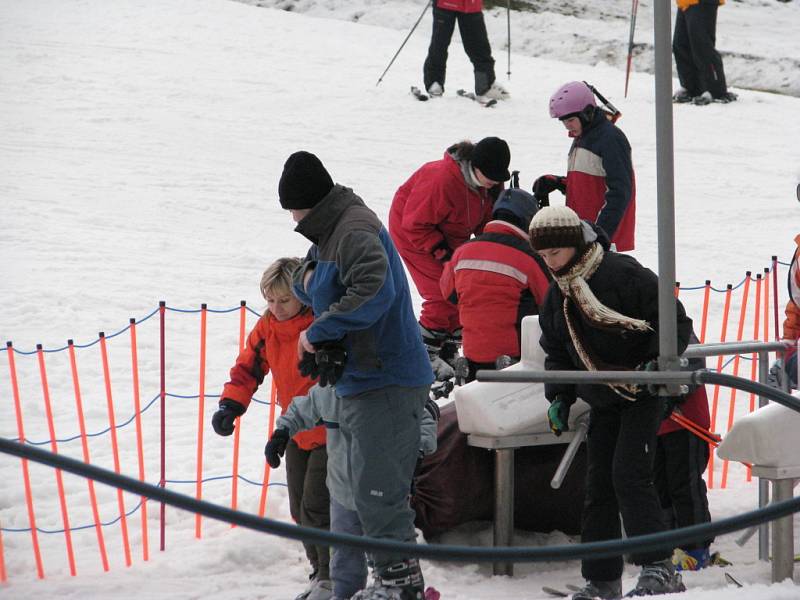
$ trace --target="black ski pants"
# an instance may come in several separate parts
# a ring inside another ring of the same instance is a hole
[[[715,48],[718,4],[715,2],[695,4],[684,11],[678,9],[673,39],[673,50],[677,72],[681,86],[692,96],[697,96],[708,90],[715,99],[724,96],[728,91],[721,57]]]
[[[482,12],[466,13],[440,9],[434,6],[432,35],[427,57],[424,66],[424,82],[427,90],[435,81],[444,87],[449,44],[457,21],[465,51],[473,65],[475,82],[475,94],[484,95],[495,81],[494,63]]]
[[[586,495],[582,519],[582,543],[621,538],[623,524],[628,537],[661,532],[666,530],[657,493],[653,483],[653,467],[656,448],[656,434],[661,421],[662,403],[657,397],[649,395],[632,402],[621,398],[615,402],[594,405],[590,398],[584,398],[591,406],[589,431],[587,439],[587,468]],[[611,581],[621,578],[623,570],[623,556],[594,559],[583,559],[582,574],[586,580]],[[666,559],[671,556],[671,550],[657,550],[631,555],[632,563],[643,565]]]
[[[666,519],[667,525],[673,528],[682,528],[711,521],[708,503],[706,484],[702,477],[709,459],[709,444],[686,430],[682,429],[659,436],[656,451],[654,474],[654,481]],[[693,550],[708,547],[714,539],[707,539],[685,544],[681,547],[685,550]]]
[[[303,526],[328,530],[330,526],[330,497],[326,483],[327,471],[327,451],[325,446],[320,446],[311,450],[303,450],[291,439],[286,448],[286,474],[291,516],[295,522]],[[330,579],[329,569],[330,557],[329,547],[303,542],[304,549],[313,570],[319,579]]]

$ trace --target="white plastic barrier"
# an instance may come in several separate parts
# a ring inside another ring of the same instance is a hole
[[[746,462],[755,465],[774,467],[800,467],[800,413],[776,403],[772,403],[747,415],[737,418],[733,427],[726,435],[717,452],[719,457],[727,460]]]
[[[547,414],[549,404],[544,395],[544,383],[491,383],[474,381],[455,389],[455,402],[460,431],[465,433],[496,437],[525,434],[549,433]],[[544,370],[545,355],[539,343],[541,332],[537,316],[527,316],[522,321],[521,361],[504,370],[511,371],[526,369]],[[581,399],[573,405],[570,415],[571,428],[577,418],[590,409]]]

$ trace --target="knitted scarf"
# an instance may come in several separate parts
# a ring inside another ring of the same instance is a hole
[[[586,369],[590,371],[600,370],[581,341],[568,310],[569,300],[572,300],[581,313],[592,326],[602,329],[626,329],[632,331],[652,331],[652,328],[647,321],[628,317],[602,304],[593,293],[587,282],[596,271],[602,261],[604,254],[602,246],[594,241],[577,261],[563,273],[554,274],[554,278],[564,297],[563,310],[567,327],[576,350]],[[608,383],[607,385],[619,395],[628,400],[636,400],[638,386],[634,384],[616,384]]]

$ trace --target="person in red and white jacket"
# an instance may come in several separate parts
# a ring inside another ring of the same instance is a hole
[[[468,362],[469,370],[466,380],[471,381],[478,369],[495,369],[498,357],[507,356],[516,361],[520,359],[521,321],[524,316],[537,314],[550,282],[548,271],[530,245],[527,230],[531,220],[537,209],[534,196],[519,189],[510,189],[502,192],[495,204],[491,220],[485,226],[482,234],[458,248],[449,262],[445,264],[440,283],[443,297],[457,306],[463,331],[462,353]]]
[[[580,218],[596,224],[605,231],[612,243],[612,249],[621,252],[633,250],[635,233],[635,178],[630,145],[624,133],[608,119],[608,113],[597,105],[593,92],[585,82],[574,81],[563,85],[551,97],[549,105],[550,116],[560,120],[573,140],[569,153],[566,177],[548,174],[540,177],[533,183],[533,192],[542,206],[548,203],[547,199],[550,192],[558,190],[566,195],[566,205],[577,213]]]
[[[425,88],[431,96],[441,96],[444,91],[448,48],[457,22],[465,51],[473,65],[474,72],[475,92],[477,96],[498,100],[508,97],[509,93],[495,82],[494,62],[482,11],[483,7],[483,0],[433,0],[433,22],[430,46],[423,70]]]
[[[494,200],[502,188],[502,182],[509,180],[510,151],[507,143],[498,137],[487,137],[475,144],[465,141],[452,145],[442,159],[422,165],[395,193],[389,215],[389,230],[391,237],[423,300],[419,321],[422,337],[428,349],[434,371],[440,379],[452,375],[452,368],[449,373],[442,362],[452,360],[456,349],[449,341],[460,327],[458,310],[443,297],[439,283],[445,264],[457,249],[474,235],[480,234],[491,217]]]
[[[786,354],[784,358],[787,373],[792,387],[797,389],[798,385],[797,352],[797,342],[800,335],[800,234],[794,238],[796,247],[788,274],[788,288],[789,298],[785,311],[786,318],[783,323],[783,340],[795,342]]]

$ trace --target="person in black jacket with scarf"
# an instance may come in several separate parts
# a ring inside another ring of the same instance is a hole
[[[608,238],[600,228],[582,220],[568,207],[545,207],[536,214],[530,225],[530,241],[555,276],[539,313],[546,369],[591,371],[652,369],[659,354],[658,325],[658,277],[630,256],[608,251]],[[588,463],[581,540],[587,542],[621,538],[620,515],[628,537],[660,532],[666,530],[653,481],[653,464],[657,433],[664,410],[664,400],[635,384],[574,384],[554,383],[545,385],[545,394],[551,405],[548,414],[551,429],[557,435],[566,430],[570,407],[579,396],[591,406],[590,425],[587,441]],[[633,554],[632,561],[643,566],[637,585],[627,596],[671,593],[686,590],[671,561],[671,549]],[[582,560],[582,573],[587,585],[573,596],[574,600],[621,598],[622,556]],[[677,299],[678,350],[681,354],[688,344],[692,323]]]

